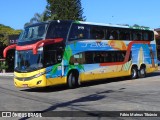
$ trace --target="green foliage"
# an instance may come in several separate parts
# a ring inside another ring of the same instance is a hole
[[[34,18],[31,18],[29,22],[25,23],[24,27],[32,24],[45,21],[50,20],[74,20],[85,21],[85,16],[83,16],[83,8],[81,6],[81,0],[47,0],[47,4],[46,8],[42,14],[38,13],[35,13],[33,17]]]
[[[7,69],[8,67],[7,63],[5,62],[7,61],[1,61],[0,64],[0,71],[4,69]]]
[[[77,20],[84,21],[85,19],[85,17],[83,15],[83,8],[81,6],[81,0],[47,0],[47,4],[48,3],[46,7],[47,11],[46,9],[46,18],[48,18],[50,20]]]
[[[141,26],[137,24],[132,25],[134,26],[129,26],[130,28],[143,30],[149,30],[150,28],[145,26]]]
[[[10,35],[19,35],[20,34],[22,30],[15,30],[12,28],[11,27],[0,24],[0,42],[4,45],[8,45],[9,38],[7,37]]]
[[[30,22],[25,23],[24,27],[35,23],[46,21],[47,20],[46,16],[47,12],[46,9],[42,14],[38,13],[35,13],[33,18],[30,19]]]

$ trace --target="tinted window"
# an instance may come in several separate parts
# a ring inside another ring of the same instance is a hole
[[[126,29],[120,29],[119,32],[119,39],[122,40],[131,40],[131,38],[130,31]]]
[[[84,53],[79,53],[77,54],[76,54],[72,56],[71,56],[70,60],[70,64],[76,64],[74,65],[79,64],[84,64],[85,62],[85,60]]]
[[[65,21],[61,22],[59,22],[55,21],[51,23],[48,29],[48,32],[46,38],[49,39],[58,38],[62,38],[66,40],[66,39],[70,25],[72,23],[68,22],[63,22]]]
[[[93,59],[93,63],[99,63],[114,62],[123,62],[126,54],[126,51],[98,51],[96,52],[90,52],[91,55],[92,53],[92,57],[91,58]],[[87,62],[87,59],[86,60]]]
[[[72,41],[82,39],[89,39],[89,30],[88,25],[78,24],[73,24],[71,29],[69,37],[69,41]]]
[[[70,59],[70,64],[89,64],[100,63],[115,62],[123,62],[125,58],[126,54],[126,51],[87,51],[89,52],[80,53],[73,55]],[[130,57],[129,61],[131,59]]]
[[[108,28],[107,31],[107,39],[112,40],[118,40],[119,39],[118,36],[118,29],[112,28]]]
[[[151,31],[149,31],[148,34],[148,40],[151,40],[149,41],[154,40],[154,33]]]
[[[91,39],[105,39],[105,29],[101,27],[96,26],[92,26],[91,29],[90,33],[91,31]]]
[[[47,45],[45,46],[44,59],[45,57],[44,61],[44,65],[47,66],[53,65],[61,62],[63,53],[64,50],[62,49],[63,47],[62,48],[60,44],[52,45],[54,44],[50,45]]]
[[[91,25],[77,24],[73,24],[72,27],[69,38],[70,41],[81,39],[94,39],[111,40],[130,40],[128,41],[134,40],[138,41],[145,40],[150,41],[154,39],[153,34],[153,32],[148,30],[137,29],[127,28],[110,27],[105,26]]]
[[[148,40],[148,33],[147,32],[143,32],[142,37],[143,40]]]

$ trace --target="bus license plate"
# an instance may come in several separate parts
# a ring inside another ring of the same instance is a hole
[[[28,87],[28,84],[23,84],[23,87]]]

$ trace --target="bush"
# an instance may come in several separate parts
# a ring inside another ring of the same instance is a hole
[[[7,63],[5,62],[7,61],[0,61],[0,71],[4,70],[2,69],[7,69],[8,67]]]

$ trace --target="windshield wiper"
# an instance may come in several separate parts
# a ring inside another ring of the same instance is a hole
[[[13,69],[17,72],[21,72],[20,73],[24,72],[25,73],[29,71],[18,69],[20,68],[18,68]]]

